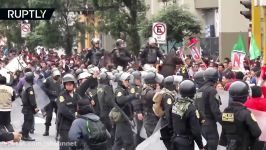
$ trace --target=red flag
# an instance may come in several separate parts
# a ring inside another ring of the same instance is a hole
[[[189,41],[188,46],[189,47],[194,46],[198,41],[196,38],[193,38]]]
[[[199,51],[197,47],[196,46],[192,46],[191,51],[192,57],[195,61],[199,61],[201,58],[200,52]]]

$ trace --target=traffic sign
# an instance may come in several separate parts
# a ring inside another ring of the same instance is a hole
[[[155,22],[154,24],[153,22],[152,33],[152,37],[157,39],[157,43],[160,44],[166,44],[167,31],[167,27],[165,23],[159,22]]]
[[[21,26],[21,37],[26,37],[31,31],[30,26],[31,28],[30,24],[26,23],[22,23]]]

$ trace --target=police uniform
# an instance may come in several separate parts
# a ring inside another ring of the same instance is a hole
[[[191,99],[194,95],[196,91],[196,89],[195,85],[192,81],[188,80],[184,80],[180,85],[180,88],[179,88],[182,98],[179,99],[173,104],[170,115],[171,128],[173,129],[173,139],[172,148],[175,150],[194,150],[194,141],[195,141],[200,149],[203,149],[203,145],[201,135],[201,130],[198,118],[199,118],[198,112],[193,104],[193,100]]]
[[[96,48],[90,48],[92,49],[88,50],[88,52],[86,56],[88,66],[89,65],[91,65],[91,64],[95,66],[98,66],[101,58],[104,54],[104,49]]]
[[[148,137],[151,136],[156,126],[159,119],[154,113],[152,108],[153,106],[153,98],[156,92],[155,89],[150,86],[146,85],[142,90],[141,98],[143,103],[144,118],[143,123],[144,123],[144,127],[146,131]]]
[[[46,120],[45,122],[46,130],[44,134],[45,136],[48,135],[49,135],[49,126],[51,126],[51,122],[53,113],[53,109],[56,114],[57,112],[57,105],[55,101],[59,94],[61,89],[60,84],[59,82],[54,80],[52,76],[51,76],[44,80],[44,81],[42,89],[44,89],[45,92],[48,96],[50,100],[50,103],[44,108],[46,112]]]
[[[157,57],[160,57],[158,58],[163,59],[164,56],[163,55],[162,51],[159,51],[161,50],[157,47],[154,48],[150,47],[147,46],[144,50],[140,52],[140,57],[142,61],[143,64],[155,64],[157,61]]]
[[[34,115],[36,112],[35,110],[37,107],[34,91],[32,86],[33,85],[26,82],[23,88],[22,95],[22,112],[24,115],[24,122],[22,126],[22,140],[29,141],[35,140],[29,137],[29,133],[34,122]]]
[[[245,82],[240,81],[236,81],[230,86],[229,93],[233,100],[229,105],[230,106],[226,108],[222,114],[222,132],[221,136],[220,145],[226,146],[228,150],[245,150],[254,149],[259,150],[259,148],[252,148],[252,146],[255,146],[257,138],[260,136],[261,132],[255,117],[243,104],[246,100],[247,97],[249,93],[248,91],[248,87]]]
[[[129,51],[123,48],[118,48],[120,49],[115,48],[112,52],[113,58],[113,62],[115,66],[115,67],[120,66],[122,66],[124,70],[127,66],[128,66],[128,64],[131,60],[131,56],[129,52],[127,52]]]
[[[198,90],[197,95],[197,101],[196,99],[197,108],[199,112],[201,119],[202,134],[205,139],[206,139],[207,143],[206,148],[209,150],[216,150],[218,145],[219,137],[217,126],[216,122],[220,122],[221,117],[221,113],[219,107],[221,103],[220,98],[218,94],[216,89],[214,88],[214,84],[217,82],[218,78],[218,73],[216,69],[212,68],[208,68],[208,69],[204,71],[205,84]]]
[[[137,133],[135,139],[136,137],[136,145],[137,145],[143,141],[144,139],[140,137],[140,135],[141,129],[143,125],[143,120],[140,120],[137,118],[137,114],[143,114],[143,104],[140,98],[133,100],[132,103],[134,109],[135,117],[137,128]],[[141,95],[142,87],[140,86],[134,85],[132,84],[129,91],[131,93],[129,94],[136,95]]]
[[[74,92],[73,95],[70,95],[70,93],[66,91],[63,91],[59,96],[58,100],[57,104],[58,102],[57,127],[57,131],[60,137],[59,140],[59,144],[60,150],[64,150],[69,148],[72,146],[70,141],[69,140],[68,136],[68,132],[71,126],[71,125],[75,118],[75,114],[77,110],[77,103],[80,98],[78,94]],[[69,145],[64,145],[64,144],[68,144]]]
[[[114,146],[114,150],[121,150],[122,147],[126,149],[124,150],[132,150],[134,149],[134,145],[133,132],[131,128],[131,124],[123,117],[123,121],[119,122],[116,123],[115,140]],[[117,90],[116,88],[115,96],[117,105],[118,105],[132,121],[133,117],[133,107],[131,103],[132,100],[136,98],[135,97],[129,93],[126,89],[121,86],[118,86]]]
[[[109,118],[109,113],[114,106],[114,99],[115,99],[113,91],[111,86],[103,84],[99,84],[97,90],[97,95],[99,103],[100,110],[99,115],[101,119],[101,120],[105,125],[108,131],[111,132],[112,128],[112,126],[111,122]]]

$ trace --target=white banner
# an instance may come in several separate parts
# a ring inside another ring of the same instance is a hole
[[[244,68],[244,63],[245,53],[234,51],[233,51],[231,56],[232,58],[231,57],[232,63],[233,71],[242,71],[246,70]]]
[[[23,38],[27,36],[31,31],[31,25],[27,23],[21,23],[21,37],[23,37]]]

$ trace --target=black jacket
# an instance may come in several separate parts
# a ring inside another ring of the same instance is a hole
[[[35,110],[37,107],[37,105],[34,92],[32,85],[26,82],[24,85],[22,93],[22,113],[25,114],[34,114],[36,113]]]
[[[226,146],[231,145],[234,140],[236,140],[236,144],[237,148],[236,150],[248,150],[254,143],[260,135],[261,131],[257,123],[255,118],[249,110],[242,104],[238,102],[232,102],[229,107],[226,108],[222,114],[222,123],[221,121],[222,127],[222,132],[220,140],[220,145]]]

